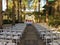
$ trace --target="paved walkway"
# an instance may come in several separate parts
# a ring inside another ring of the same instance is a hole
[[[33,26],[27,26],[24,33],[20,43],[20,45],[45,45],[45,44],[41,38],[40,40],[40,38],[35,27]]]

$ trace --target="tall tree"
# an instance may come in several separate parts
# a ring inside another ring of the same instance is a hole
[[[56,17],[57,13],[58,1],[59,0],[55,1],[54,8],[55,12],[54,10],[54,17]]]
[[[21,7],[22,5],[21,4],[22,0],[19,0],[19,22],[22,22],[22,17],[21,10],[22,12]]]
[[[15,15],[16,17],[15,12],[15,0],[13,0],[13,4],[12,11],[12,20],[13,20],[12,24],[15,25],[15,19],[16,19]]]
[[[58,5],[57,10],[60,16],[60,0],[58,0]]]
[[[17,9],[18,13],[18,22],[20,22],[19,19],[20,18],[19,13],[19,8],[20,10],[19,5],[19,0],[18,1],[18,11]]]
[[[2,10],[2,0],[0,0],[0,28],[2,28],[3,21]]]
[[[38,12],[40,13],[40,0],[38,0]],[[39,13],[39,22],[41,22],[41,16]]]
[[[25,11],[28,6],[28,0],[22,0],[22,4],[21,5],[23,6],[21,6],[23,10],[23,11],[25,14]],[[23,16],[23,22],[25,19],[25,15],[24,13]]]
[[[48,6],[48,0],[46,0],[46,23],[48,23],[48,8],[49,4]]]
[[[40,1],[36,0],[33,0],[32,6],[31,6],[34,10],[34,14],[36,22],[39,22],[39,16],[37,14],[37,8],[39,7],[39,3],[38,2]]]
[[[8,17],[7,18],[9,23],[9,17],[8,10],[9,12],[8,7],[8,0],[6,0],[6,8],[7,6],[6,12],[8,13],[6,13]]]
[[[34,11],[38,10],[37,9],[38,4],[38,0],[34,0],[34,3],[31,5],[34,5],[30,7],[33,7]]]
[[[40,0],[38,0],[38,10],[40,13]]]
[[[8,9],[8,0],[6,0],[6,1],[7,11]]]

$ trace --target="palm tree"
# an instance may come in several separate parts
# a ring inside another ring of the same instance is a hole
[[[9,16],[8,12],[9,14],[8,4],[8,0],[6,0],[6,5],[7,3],[6,8],[7,6],[6,12],[8,21],[9,23]]]
[[[57,4],[58,2],[57,6],[58,4],[57,9],[58,15],[60,15],[60,0],[57,0]]]
[[[36,22],[39,22],[39,16],[37,14],[37,7],[39,7],[38,4],[38,0],[33,0],[33,4],[32,7],[34,10],[34,14]]]
[[[22,4],[21,5],[23,6],[21,6],[23,10],[23,11],[25,14],[25,11],[28,6],[28,0],[22,0]],[[23,22],[25,19],[25,15],[24,13],[23,16],[23,20],[22,18]]]
[[[8,9],[8,0],[6,0],[6,5],[7,3],[6,7],[7,5],[7,11]]]
[[[21,11],[22,5],[21,7],[22,0],[18,0],[17,2],[18,8],[17,13],[18,11],[18,22],[22,22],[22,18]]]
[[[12,20],[13,20],[12,24],[15,25],[15,18],[16,20],[15,15],[16,17],[15,12],[15,0],[13,0],[13,4],[12,11]]]
[[[40,0],[38,0],[38,10],[40,13]]]
[[[36,11],[38,5],[36,4],[38,4],[38,0],[34,0],[33,6],[31,6],[35,9],[33,10]]]
[[[21,4],[22,0],[19,0],[19,22],[22,22],[22,19],[21,8],[22,5]]]
[[[40,0],[38,0],[38,12],[40,13]],[[39,13],[39,22],[41,22],[41,16]]]
[[[3,21],[2,10],[2,0],[0,0],[0,30],[2,27],[2,23],[3,25],[2,19]]]
[[[16,2],[18,2],[17,6],[18,4],[18,11],[17,9],[18,15],[18,22],[20,22],[19,19],[19,0]]]
[[[17,13],[18,11],[18,22],[21,22],[21,16],[20,18],[21,14],[21,4],[22,0],[18,0],[17,2],[18,8]]]
[[[46,22],[48,25],[48,0],[46,0]]]

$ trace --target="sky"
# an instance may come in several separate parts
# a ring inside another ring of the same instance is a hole
[[[46,0],[41,0],[40,5],[42,7],[46,4]]]
[[[2,0],[2,10],[5,11],[6,9],[6,0]]]
[[[6,0],[2,0],[2,10],[5,11],[7,7],[6,6]],[[41,0],[40,5],[42,7],[46,4],[46,0]]]

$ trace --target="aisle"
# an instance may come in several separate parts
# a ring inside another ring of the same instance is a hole
[[[42,39],[40,39],[36,29],[34,26],[27,26],[24,33],[20,43],[20,45],[45,45]]]

